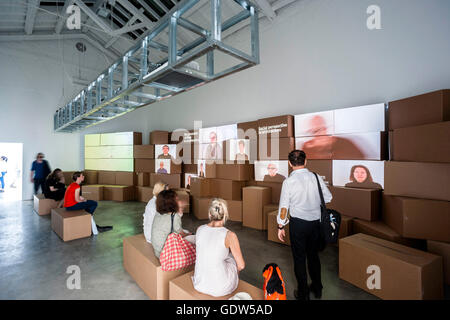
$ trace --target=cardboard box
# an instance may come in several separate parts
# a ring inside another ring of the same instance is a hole
[[[145,187],[149,186],[150,182],[150,174],[147,172],[141,172],[136,174],[137,176],[137,185],[141,187]]]
[[[393,149],[393,156],[390,160],[403,161],[428,162],[437,162],[450,163],[450,121],[438,123],[398,129],[393,130],[393,145],[396,145]]]
[[[443,266],[444,280],[447,285],[450,285],[450,243],[441,242],[429,240],[427,242],[427,248],[428,252],[429,252],[442,257],[443,261]]]
[[[210,179],[210,193],[212,197],[221,198],[227,200],[238,200],[238,201],[242,200],[242,188],[245,187],[245,182],[241,181],[237,181],[221,179]]]
[[[210,179],[194,177],[191,180],[190,192],[192,196],[201,197],[209,197],[211,196],[211,192]]]
[[[327,206],[328,208],[333,209],[339,212],[343,215],[362,219],[368,221],[373,221],[378,219],[379,217],[381,206],[381,191],[382,190],[339,187],[329,186],[329,189],[333,197],[331,201]]]
[[[406,196],[427,199],[450,201],[450,163],[429,163],[407,162],[387,161],[385,164],[385,172],[384,191],[386,195],[393,195]]]
[[[268,222],[267,226],[268,236],[268,240],[286,245],[291,245],[290,238],[289,228],[289,224],[288,223],[285,227],[285,242],[281,242],[278,238],[278,227],[277,218],[278,210],[276,211],[268,212],[267,217]]]
[[[229,218],[231,221],[242,222],[242,201],[232,200],[227,200],[227,206],[228,210]]]
[[[34,211],[39,215],[46,215],[50,214],[52,209],[54,209],[58,207],[59,202],[56,201],[52,199],[46,199],[44,195],[42,194],[36,194],[38,195],[34,195]]]
[[[294,119],[293,115],[282,115],[284,116],[279,116],[262,119],[258,119],[258,132],[259,136],[264,135],[268,138],[272,136],[277,136],[280,138],[290,137],[294,137]]]
[[[344,238],[353,234],[353,222],[354,218],[349,216],[341,215],[341,224],[338,237],[339,239]]]
[[[268,204],[272,203],[271,190],[269,187],[252,186],[250,187],[246,187],[242,189],[243,195],[243,226],[244,226],[260,230],[264,230],[264,206]]]
[[[238,133],[238,139],[247,139],[254,140],[258,139],[258,121],[251,121],[249,122],[238,123],[237,125]]]
[[[307,160],[306,167],[309,171],[314,172],[321,176],[327,186],[331,186],[332,184],[332,160]]]
[[[389,105],[388,112],[389,130],[434,123],[445,121],[450,121],[450,90],[441,90],[428,93],[412,97],[390,102]]]
[[[383,195],[382,218],[384,222],[398,233],[404,237],[410,238],[434,240],[439,241],[450,242],[450,202],[446,201],[440,201]]]
[[[352,230],[354,234],[361,233],[376,237],[385,240],[394,242],[405,245],[405,246],[419,248],[423,247],[423,243],[419,240],[403,238],[401,235],[381,221],[373,221],[371,222],[358,219],[354,219],[352,225]]]
[[[135,145],[133,148],[133,157],[139,159],[154,159],[154,145]]]
[[[182,172],[182,163],[178,164],[175,164],[174,161],[171,161],[170,172],[170,174],[181,174]]]
[[[65,184],[66,186],[71,184],[73,182],[72,178],[74,173],[76,172],[74,171],[64,171],[62,172],[65,180]]]
[[[184,173],[188,173],[197,174],[198,169],[197,164],[192,163],[190,164],[183,163],[182,168],[182,169]]]
[[[270,212],[277,211],[277,213],[279,209],[279,205],[277,204],[268,204],[263,207],[263,215],[264,219],[263,230],[267,230],[268,226],[268,215]]]
[[[269,187],[271,190],[271,202],[269,203],[275,203],[275,204],[279,203],[281,192],[282,187],[282,183],[274,182],[268,182],[256,181],[256,185],[258,186],[265,187]]]
[[[99,171],[98,174],[98,184],[116,185],[116,176],[115,171]]]
[[[181,187],[181,174],[162,174],[150,173],[150,186],[152,187],[159,181],[168,184],[170,188],[174,188],[176,189]]]
[[[85,177],[84,182],[84,184],[89,185],[93,185],[98,184],[98,171],[90,170],[84,170],[83,173]]]
[[[258,144],[258,160],[288,160],[289,153],[295,149],[295,138],[291,137],[287,137],[276,139],[265,138],[261,137]]]
[[[193,212],[196,218],[200,220],[209,219],[208,211],[209,209],[210,203],[212,198],[200,197],[193,196],[193,202],[192,200],[193,206]]]
[[[248,164],[216,164],[216,178],[221,179],[225,179],[237,181],[246,181],[250,180],[253,175],[254,171],[254,165]]]
[[[396,300],[442,299],[443,295],[442,272],[442,258],[432,254],[411,248],[395,243],[363,234],[357,234],[339,240],[339,277],[364,290],[383,299]],[[376,278],[376,274],[373,270],[374,266],[379,270],[380,279],[379,288],[368,289],[368,284],[377,284],[372,278]]]
[[[116,174],[116,180],[115,184],[118,185],[129,186],[133,186],[137,184],[137,177],[135,173],[133,172],[125,172],[117,171]]]
[[[176,191],[179,201],[181,201],[184,205],[183,213],[189,213],[190,209],[190,195],[186,190],[182,189],[177,189],[174,191]]]
[[[142,172],[150,173],[154,173],[155,169],[155,160],[153,159],[135,159],[135,169],[134,171],[139,173]]]
[[[122,202],[127,201],[131,201],[135,200],[135,187],[133,186],[129,186],[109,185],[104,185],[103,188],[103,199],[105,200],[109,200]]]
[[[168,144],[169,142],[169,132],[167,131],[163,131],[155,130],[150,133],[150,137],[149,140],[151,145],[162,144]]]
[[[139,186],[137,187],[136,188],[136,197],[137,201],[143,202],[147,203],[152,197],[153,199],[153,188],[151,187],[143,187]]]
[[[228,295],[221,297],[215,297],[205,294],[199,292],[194,289],[192,279],[195,271],[192,271],[174,279],[170,281],[169,288],[170,300],[227,300],[239,292],[245,292],[249,294],[252,298],[252,300],[264,300],[264,295],[262,290],[240,279],[238,286],[234,292]]]
[[[169,300],[169,281],[183,274],[191,271],[195,267],[192,265],[183,269],[172,271],[163,271],[158,258],[154,254],[153,246],[147,242],[143,234],[128,237],[123,239],[123,262],[124,268],[131,276],[150,299],[155,300]]]
[[[51,209],[51,224],[52,230],[64,241],[68,241],[88,237],[91,235],[91,215],[84,210],[72,211],[68,211],[64,208]]]
[[[83,197],[89,200],[99,201],[103,200],[103,185],[84,185],[86,186],[82,186],[81,192]]]

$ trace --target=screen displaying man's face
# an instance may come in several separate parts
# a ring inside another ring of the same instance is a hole
[[[315,116],[310,119],[308,133],[313,136],[318,135],[327,135],[327,128],[325,119],[321,116]]]
[[[268,170],[268,174],[272,177],[276,175],[277,173],[277,167],[273,164],[269,164],[267,170]]]
[[[163,169],[164,167],[164,162],[160,162],[160,168]]]
[[[239,150],[241,154],[243,154],[245,150],[245,146],[243,142],[241,142],[243,141],[239,142]]]
[[[217,136],[215,132],[211,132],[210,135],[210,141],[211,143],[215,143],[217,140]]]
[[[354,170],[354,176],[355,180],[359,183],[363,183],[366,179],[367,177],[367,173],[365,169],[360,167],[359,167]]]
[[[169,151],[169,147],[168,146],[164,146],[162,150],[164,155],[168,155]]]

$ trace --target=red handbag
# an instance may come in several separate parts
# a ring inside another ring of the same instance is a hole
[[[163,271],[169,271],[178,270],[189,266],[195,263],[196,257],[196,250],[195,245],[186,240],[179,234],[173,232],[173,225],[174,213],[171,217],[172,221],[171,232],[168,236],[165,243],[162,251],[160,255],[160,261],[161,267]]]

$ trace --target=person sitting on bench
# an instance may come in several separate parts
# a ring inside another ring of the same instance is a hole
[[[64,199],[64,206],[67,211],[84,210],[92,215],[93,214],[98,205],[96,201],[84,199],[81,194],[81,189],[80,185],[84,180],[84,176],[82,172],[75,172],[72,178],[73,182],[69,186],[66,191]],[[105,226],[103,227],[96,225],[93,216],[91,216],[92,227],[92,231],[95,236],[98,232],[102,232],[111,230],[114,227],[110,226]]]
[[[44,196],[48,199],[52,199],[56,201],[60,201],[64,199],[66,189],[65,184],[64,176],[61,169],[58,168],[48,175],[44,184]]]

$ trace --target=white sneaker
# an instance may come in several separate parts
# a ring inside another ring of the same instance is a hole
[[[94,220],[92,214],[91,216],[91,223],[92,231],[93,235],[98,235],[99,232],[98,232],[95,221]]]

